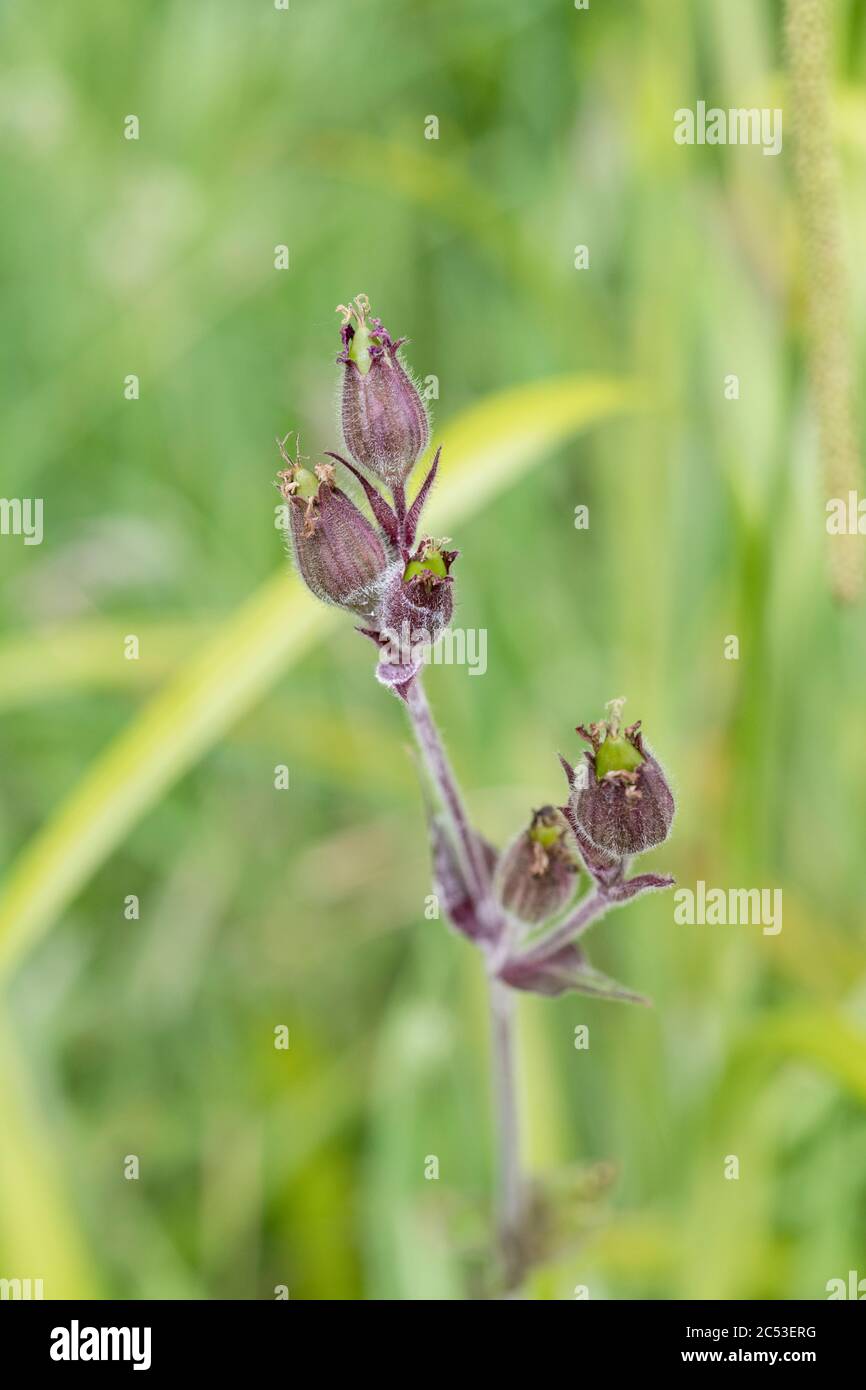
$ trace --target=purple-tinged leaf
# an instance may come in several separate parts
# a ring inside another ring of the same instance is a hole
[[[650,873],[646,873],[635,876],[609,888],[607,895],[614,903],[622,903],[646,891],[658,891],[672,887],[676,881],[673,876]]]
[[[603,999],[647,1005],[651,1002],[647,998],[628,989],[593,968],[581,948],[568,943],[546,958],[533,959],[514,956],[501,967],[498,973],[499,978],[514,988],[554,998],[568,992],[576,992]]]
[[[492,940],[496,936],[490,926],[479,918],[473,896],[467,887],[464,871],[443,818],[434,814],[429,820],[434,885],[443,913],[454,928],[473,941]],[[492,846],[481,837],[476,836],[491,875],[495,867],[497,856]]]

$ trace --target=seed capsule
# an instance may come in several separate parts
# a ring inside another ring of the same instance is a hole
[[[296,461],[278,475],[278,484],[289,506],[289,521],[292,550],[299,573],[309,589],[321,600],[341,606],[368,620],[375,614],[381,595],[382,581],[389,563],[383,543],[375,529],[354,504],[334,483],[334,467],[328,464],[320,464],[311,472]]]
[[[448,625],[453,615],[453,581],[449,571],[459,552],[445,549],[445,542],[424,538],[401,572],[394,575],[387,585],[383,598],[381,614],[383,631],[415,645],[435,642]]]
[[[621,732],[621,700],[609,702],[609,720],[578,727],[577,731],[592,746],[592,753],[586,752],[584,774],[574,778],[570,788],[570,807],[577,829],[597,848],[620,858],[640,853],[664,841],[670,832],[675,808],[673,796],[662,769],[643,740],[639,721]]]
[[[540,925],[553,917],[568,903],[576,888],[579,869],[567,823],[559,810],[550,805],[534,813],[528,828],[519,834],[503,855],[497,870],[496,887],[499,900],[517,918],[528,925]]]
[[[405,339],[393,340],[379,318],[371,317],[367,296],[358,295],[350,306],[339,306],[338,310],[343,316],[341,331],[343,350],[337,359],[344,368],[341,404],[342,429],[347,449],[357,463],[391,487],[403,484],[429,441],[429,423],[426,408],[413,381],[400,361],[398,350]]]

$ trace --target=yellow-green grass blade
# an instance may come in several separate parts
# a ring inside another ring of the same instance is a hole
[[[99,1290],[65,1191],[64,1166],[59,1150],[47,1143],[25,1085],[23,1063],[17,1055],[8,1021],[0,1018],[0,1276],[10,1280],[42,1280],[41,1295],[46,1299],[99,1297]],[[40,1297],[31,1283],[30,1295]]]
[[[139,637],[140,650],[147,653],[147,661],[117,660],[122,641],[117,620],[103,617],[44,627],[0,638],[0,713],[64,695],[72,691],[103,689],[142,692],[170,676],[187,653],[210,635],[215,622],[188,620],[153,622],[132,617],[124,627]]]

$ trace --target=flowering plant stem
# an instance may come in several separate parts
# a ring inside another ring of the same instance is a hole
[[[452,826],[464,865],[465,872],[483,916],[487,917],[494,910],[490,892],[490,878],[479,839],[472,830],[461,792],[433,717],[420,674],[412,680],[406,701],[418,745],[428,773],[438,790]]]
[[[549,956],[562,946],[574,942],[591,925],[607,912],[612,904],[604,888],[599,886],[581,901],[575,911],[568,916],[558,927],[548,933],[539,945],[525,953],[525,961],[541,960]]]
[[[460,553],[428,535],[417,538],[422,512],[438,472],[439,448],[409,506],[405,487],[430,438],[426,406],[398,354],[404,338],[393,339],[362,294],[340,308],[343,377],[341,416],[346,456],[332,451],[311,470],[276,441],[284,464],[277,480],[289,511],[287,528],[296,565],[310,591],[360,618],[358,630],[377,647],[376,679],[404,702],[437,804],[429,825],[437,899],[449,924],[482,951],[489,986],[497,1146],[498,1236],[503,1294],[517,1294],[532,1263],[545,1255],[541,1240],[547,1220],[530,1223],[540,1200],[521,1173],[514,990],[555,998],[569,991],[640,1005],[649,1002],[592,967],[577,938],[598,918],[647,891],[671,887],[670,876],[646,873],[625,877],[631,859],[668,838],[675,804],[661,767],[644,741],[640,721],[622,728],[622,697],[608,703],[609,719],[576,727],[591,748],[577,769],[560,756],[568,785],[568,803],[534,810],[529,823],[501,854],[474,829],[422,685],[423,654],[449,627],[454,609],[452,565]],[[359,483],[373,518],[364,514],[338,483],[338,466]],[[596,887],[576,903],[578,876],[584,869]]]
[[[498,1232],[505,1291],[512,1292],[519,1290],[525,1272],[525,1207],[526,1191],[520,1162],[520,1120],[518,1107],[514,995],[510,989],[491,977],[489,983],[491,1022],[491,1044],[497,1123],[498,1201]]]

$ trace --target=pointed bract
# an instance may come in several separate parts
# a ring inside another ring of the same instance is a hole
[[[621,985],[593,968],[581,948],[568,943],[544,960],[513,957],[499,970],[499,977],[513,988],[553,997],[569,992],[576,992],[607,1000],[647,1005],[650,1001],[645,997]]]
[[[396,546],[398,539],[398,525],[395,513],[381,494],[355,465],[333,451],[325,451],[327,457],[334,459],[351,472],[361,485],[375,518],[390,543]]]
[[[431,466],[408,512],[406,519],[406,544],[410,547],[414,544],[420,518],[437,474],[441,450],[441,446],[436,452]]]

